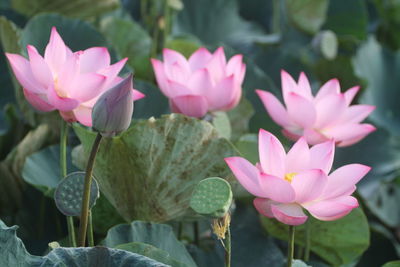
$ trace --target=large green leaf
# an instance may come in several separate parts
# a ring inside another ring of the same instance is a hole
[[[338,38],[356,39],[362,40],[366,38],[367,34],[368,12],[367,13],[366,1],[362,0],[354,0],[350,1],[346,0],[331,0],[329,4],[327,19],[325,24],[323,28],[332,30],[340,37]]]
[[[326,261],[335,266],[349,263],[358,257],[368,248],[370,235],[368,222],[366,217],[360,208],[357,208],[348,215],[339,220],[326,222],[317,220],[310,216],[308,220],[310,224],[311,237],[310,241],[311,251],[315,253]],[[283,240],[287,240],[288,236],[288,226],[273,219],[262,217],[262,223],[265,229],[272,235]],[[296,227],[295,240],[296,244],[303,246],[305,245],[305,225]]]
[[[266,35],[261,29],[261,28],[254,24],[248,22],[244,20],[239,16],[237,2],[229,0],[208,0],[196,1],[187,0],[183,1],[184,9],[178,14],[176,23],[174,25],[175,29],[175,33],[184,34],[192,34],[198,37],[203,42],[207,44],[219,44],[222,42],[227,43],[234,46],[238,46],[242,47],[252,43],[259,38]]]
[[[286,10],[289,18],[292,23],[301,30],[302,30],[308,33],[313,34],[317,32],[325,21],[327,11],[329,3],[329,0],[286,0]]]
[[[368,82],[368,86],[361,99],[363,103],[375,105],[378,108],[369,116],[375,123],[386,128],[396,135],[400,135],[400,110],[398,107],[398,100],[400,97],[399,85],[400,87],[400,78],[398,74],[400,71],[400,52],[395,53],[383,47],[371,36],[366,43],[359,48],[353,62],[354,67],[357,75],[364,79]]]
[[[196,265],[183,244],[176,239],[172,227],[168,225],[144,222],[139,221],[135,221],[130,224],[118,225],[110,229],[103,244],[109,247],[114,247],[133,242],[139,242],[151,245],[168,253],[172,259],[183,263],[189,266],[196,266]]]
[[[127,15],[124,16],[118,13],[114,14],[115,15],[108,16],[101,20],[100,29],[108,41],[116,50],[120,57],[128,57],[128,65],[133,68],[136,79],[137,78],[152,80],[153,74],[150,63],[150,52],[152,40],[148,34],[139,24],[134,21]]]
[[[167,265],[161,263],[146,257],[138,254],[116,249],[112,249],[104,247],[82,248],[57,248],[53,250],[47,255],[42,257],[32,255],[27,252],[23,243],[16,235],[17,226],[7,227],[0,219],[0,266],[18,266],[23,267],[40,266],[44,267],[63,266],[75,266],[79,267],[90,266],[105,267],[126,266],[149,267],[163,267]]]
[[[57,30],[63,39],[66,45],[73,51],[81,50],[96,46],[107,46],[107,43],[104,37],[91,25],[81,20],[64,17],[57,14],[48,14],[44,13],[33,17],[27,24],[22,32],[20,44],[24,48],[29,44],[35,46],[40,53],[43,53],[46,46],[49,40],[51,29],[54,25],[57,29]]]
[[[187,267],[188,265],[182,263],[172,258],[171,257],[168,252],[165,251],[157,248],[154,246],[145,243],[137,242],[133,242],[129,243],[123,244],[116,246],[117,249],[121,249],[125,250],[142,255],[174,267]]]
[[[60,180],[60,171],[59,167],[60,161],[60,151],[58,145],[54,145],[46,148],[35,153],[27,157],[22,172],[22,176],[25,181],[34,186],[43,192],[47,195],[52,197],[52,194],[57,186]],[[77,170],[71,164],[70,150],[68,147],[67,152],[67,159],[68,173],[72,172]]]
[[[388,262],[381,267],[400,267],[400,260],[396,261],[394,261]]]
[[[12,7],[20,13],[28,16],[32,16],[39,13],[46,12],[54,12],[69,16],[81,18],[87,18],[96,16],[100,15],[100,14],[118,7],[120,2],[117,0],[71,0],[67,1],[61,0],[33,0],[29,1],[19,0],[11,0]]]
[[[178,218],[184,216],[189,206],[190,197],[195,185],[202,179],[215,176],[225,177],[229,172],[223,158],[229,156],[235,155],[234,147],[225,139],[220,138],[212,125],[207,122],[177,114],[171,114],[160,118],[138,121],[119,137],[104,139],[100,147],[94,170],[94,174],[98,181],[102,192],[123,217],[128,221],[135,219],[160,222]],[[88,154],[96,134],[76,125],[74,129],[83,145],[84,155]],[[79,161],[81,152],[76,153],[75,158]]]

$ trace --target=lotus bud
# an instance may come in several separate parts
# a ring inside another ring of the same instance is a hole
[[[94,106],[92,113],[93,124],[93,128],[104,136],[111,137],[116,135],[124,131],[129,127],[132,117],[134,105],[133,100],[133,90],[132,81],[133,75],[131,74],[114,87],[104,93],[98,100]]]

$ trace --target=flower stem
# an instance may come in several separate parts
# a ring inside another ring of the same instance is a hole
[[[67,162],[66,158],[67,154],[67,141],[69,128],[67,123],[63,120],[61,121],[60,134],[60,175],[61,179],[64,179],[67,175]],[[71,216],[66,216],[68,229],[69,245],[73,247],[76,247],[75,229],[74,226],[73,217]]]
[[[309,219],[306,223],[305,228],[306,226],[305,233],[305,239],[306,237],[305,244],[304,261],[308,261],[309,259],[310,253],[310,249],[311,229],[311,224]]]
[[[88,221],[88,235],[87,233],[88,239],[88,243],[89,247],[93,247],[94,245],[94,239],[93,230],[92,215],[91,210],[89,210]]]
[[[225,267],[230,267],[231,265],[231,237],[230,226],[228,226],[227,229],[226,235],[226,239],[224,240],[225,244]]]
[[[294,252],[294,245],[295,231],[295,227],[291,225],[289,227],[289,233],[288,248],[287,263],[287,267],[291,267],[292,265],[293,258]]]
[[[79,240],[79,245],[83,247],[85,246],[86,235],[88,223],[89,213],[89,207],[90,191],[92,179],[92,174],[96,156],[102,137],[100,133],[98,133],[94,142],[92,148],[87,164],[85,176],[84,190],[83,195],[82,203],[82,207],[80,219]]]

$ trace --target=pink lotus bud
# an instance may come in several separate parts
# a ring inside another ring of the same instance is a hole
[[[350,195],[356,190],[356,184],[370,171],[370,167],[359,164],[351,164],[343,166],[330,173],[333,164],[335,145],[333,140],[322,143],[309,148],[305,138],[301,137],[287,153],[277,138],[269,132],[261,129],[259,133],[259,156],[260,162],[255,166],[245,159],[240,157],[225,158],[226,162],[242,186],[250,193],[256,197],[253,203],[258,212],[267,217],[274,218],[283,223],[290,225],[302,225],[307,219],[307,215],[303,212],[304,208],[314,217],[320,220],[327,221],[336,220],[350,213],[352,209],[358,207],[358,200]]]
[[[286,108],[282,105],[276,97],[267,91],[257,90],[256,91],[272,119],[278,124],[283,127],[283,133],[292,140],[297,140],[303,135],[308,143],[313,145],[333,139],[338,146],[349,146],[361,140],[367,135],[376,129],[371,124],[361,123],[375,108],[375,106],[367,105],[349,105],[360,88],[357,86],[349,89],[343,93],[340,92],[340,85],[337,79],[330,80],[323,85],[315,97],[312,94],[309,82],[305,74],[301,73],[297,83],[287,72],[281,71],[283,97]]]
[[[239,103],[242,92],[242,83],[244,79],[246,66],[242,61],[242,55],[235,55],[227,63],[223,48],[219,47],[212,55],[206,48],[201,48],[192,54],[188,60],[182,55],[174,50],[164,49],[163,52],[164,62],[152,58],[152,63],[158,84],[163,94],[169,98],[172,111],[194,117],[203,117],[208,111],[216,111],[229,110],[233,108]]]
[[[71,122],[78,121],[87,126],[92,126],[91,111],[98,98],[105,92],[119,83],[123,79],[118,74],[127,60],[126,58],[110,66],[110,56],[106,47],[93,47],[82,51],[72,52],[64,43],[54,26],[51,32],[50,41],[46,47],[44,57],[39,54],[35,47],[28,45],[27,48],[29,60],[19,55],[15,54],[6,53],[12,69],[17,79],[22,86],[26,98],[34,108],[46,112],[54,110],[58,110],[64,119]],[[134,95],[135,99],[139,99],[145,96],[141,93],[135,90]]]
[[[112,137],[126,130],[129,126],[131,122],[134,107],[132,83],[133,74],[131,74],[115,86],[101,95],[95,104],[92,112],[93,124],[93,128],[104,136]]]

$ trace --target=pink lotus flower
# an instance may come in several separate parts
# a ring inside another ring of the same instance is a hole
[[[64,43],[54,26],[51,32],[50,40],[45,50],[44,59],[38,52],[35,47],[28,45],[27,48],[29,61],[23,57],[17,54],[6,53],[8,60],[17,79],[23,88],[24,94],[29,103],[35,108],[41,111],[47,112],[57,109],[65,120],[71,122],[78,121],[87,126],[92,126],[91,112],[93,107],[100,95],[123,80],[118,75],[127,60],[126,58],[110,66],[110,56],[106,47],[93,47],[82,51],[72,52]],[[145,96],[138,91],[134,90],[134,99],[139,99]]]
[[[260,90],[256,90],[264,105],[272,119],[278,124],[284,128],[283,133],[292,140],[296,140],[302,136],[304,136],[309,144],[317,144],[332,139],[334,139],[338,146],[349,146],[361,140],[367,135],[376,129],[371,124],[361,123],[376,107],[369,105],[349,105],[359,90],[358,86],[351,88],[344,93],[340,93],[340,85],[337,79],[330,80],[323,85],[315,97],[312,94],[310,84],[305,74],[301,73],[297,84],[287,72],[283,71],[281,73],[283,98],[286,106],[286,109],[275,96],[268,92]]]
[[[240,100],[242,91],[241,86],[245,73],[245,65],[242,61],[242,55],[234,55],[227,63],[223,48],[219,47],[212,55],[206,48],[200,48],[190,56],[188,60],[182,55],[174,50],[164,49],[163,52],[164,62],[155,59],[151,59],[157,82],[163,94],[169,98],[172,111],[194,117],[202,117],[209,111],[214,111],[229,110],[235,107]]]
[[[358,207],[357,199],[350,195],[356,190],[355,184],[369,172],[370,167],[359,164],[346,165],[337,169],[329,175],[333,162],[335,145],[333,140],[316,145],[309,149],[306,140],[302,137],[296,142],[287,154],[278,139],[270,133],[261,129],[259,135],[259,152],[260,162],[255,166],[245,159],[240,157],[225,158],[226,162],[240,183],[248,192],[257,197],[253,203],[258,212],[265,216],[276,219],[283,223],[291,225],[301,225],[308,219],[303,211],[303,207],[314,217],[320,220],[329,221],[338,219],[348,214],[353,209]]]

